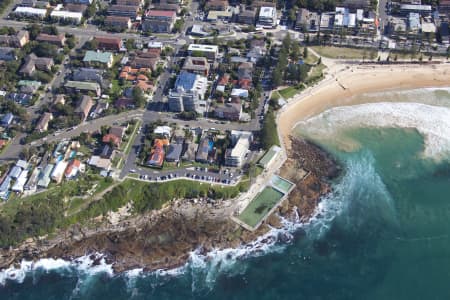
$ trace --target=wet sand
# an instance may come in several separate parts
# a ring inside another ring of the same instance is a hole
[[[329,70],[324,80],[315,86],[307,89],[295,97],[289,100],[287,105],[283,107],[278,115],[277,122],[280,134],[286,147],[290,149],[290,141],[289,136],[297,123],[333,107],[361,104],[372,102],[379,102],[379,100],[372,99],[365,99],[362,97],[354,97],[365,93],[378,92],[392,90],[405,90],[418,88],[450,86],[450,64],[438,64],[436,65],[373,65],[341,67],[341,70],[336,72]]]

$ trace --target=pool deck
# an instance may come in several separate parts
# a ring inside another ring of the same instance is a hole
[[[236,214],[231,216],[232,220],[244,228],[250,231],[254,231],[259,228],[260,225],[265,222],[268,217],[274,213],[274,212],[284,200],[288,198],[288,196],[292,190],[295,186],[295,184],[286,179],[281,177],[277,175],[272,175],[269,179],[250,200],[246,204],[243,208],[239,210]],[[260,220],[256,225],[252,227],[252,226],[246,223],[238,217],[242,214],[242,213],[263,191],[266,187],[270,187],[279,192],[283,194],[283,195],[277,202]],[[288,191],[284,191],[274,185],[272,181],[275,176],[291,184],[291,185]]]

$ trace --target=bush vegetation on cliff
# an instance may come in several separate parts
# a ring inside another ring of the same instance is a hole
[[[248,188],[249,180],[245,180],[236,186],[225,187],[208,185],[186,180],[180,180],[162,183],[149,183],[128,179],[115,187],[98,200],[94,200],[83,208],[81,204],[76,206],[82,207],[76,212],[72,211],[72,201],[80,202],[81,197],[88,204],[89,198],[83,198],[95,179],[91,178],[77,181],[71,181],[42,193],[20,199],[14,199],[4,204],[0,211],[0,247],[7,247],[15,245],[30,237],[41,236],[52,232],[56,229],[62,229],[74,224],[79,224],[83,225],[93,218],[106,214],[110,211],[114,211],[130,202],[132,203],[135,213],[142,213],[154,209],[159,209],[166,203],[174,199],[206,197],[213,199],[223,199],[236,197],[241,192]],[[90,185],[86,184],[90,181]]]

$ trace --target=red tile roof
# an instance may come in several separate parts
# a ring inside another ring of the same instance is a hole
[[[149,10],[146,15],[152,17],[174,17],[176,16],[176,12],[174,11],[155,10]]]
[[[112,142],[114,145],[119,146],[121,142],[121,139],[115,135],[113,134],[109,134],[109,133],[104,136],[103,137],[102,141],[104,142],[102,143],[108,143]]]

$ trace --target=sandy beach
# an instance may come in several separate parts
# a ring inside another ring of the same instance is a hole
[[[290,148],[290,143],[289,136],[297,123],[331,108],[341,106],[369,103],[370,99],[365,100],[360,97],[354,97],[365,93],[386,91],[389,90],[403,90],[428,87],[435,87],[450,86],[450,64],[437,64],[435,65],[377,65],[351,66],[335,65],[328,69],[325,79],[315,86],[307,89],[292,99],[289,100],[287,105],[279,112],[277,121],[280,135],[283,140],[286,147]]]

